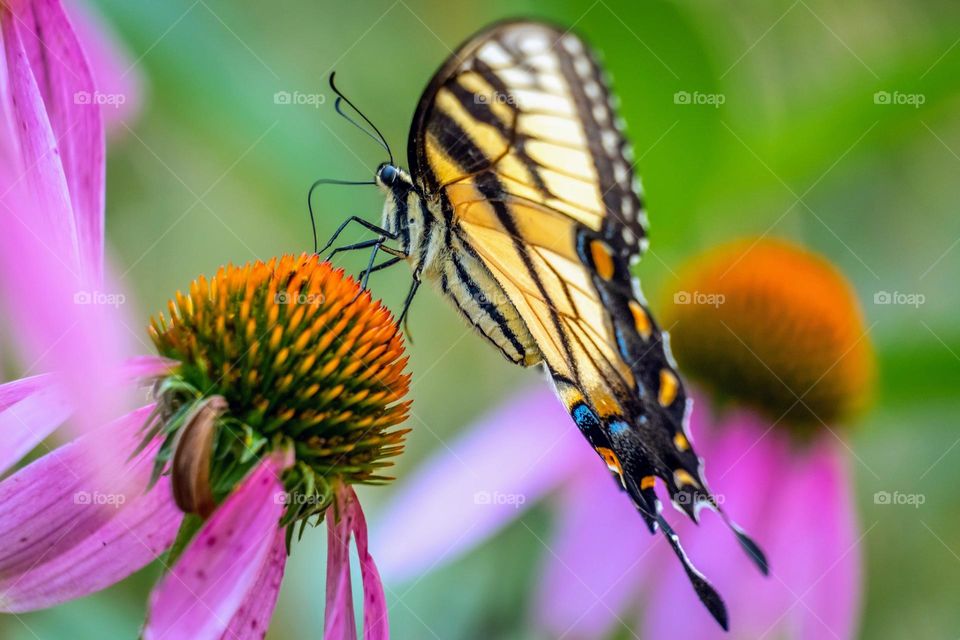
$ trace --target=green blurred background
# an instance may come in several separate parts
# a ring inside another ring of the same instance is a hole
[[[274,104],[275,91],[327,94],[326,75],[335,68],[341,88],[369,114],[402,157],[412,110],[433,71],[463,39],[492,20],[517,15],[546,17],[579,30],[601,53],[619,94],[649,201],[652,250],[637,269],[650,300],[664,299],[676,286],[674,271],[685,258],[725,239],[765,233],[794,239],[830,257],[856,284],[879,356],[881,373],[875,406],[853,432],[859,517],[867,530],[863,638],[952,637],[960,635],[957,578],[960,573],[960,445],[960,336],[957,282],[960,272],[960,5],[952,1],[790,0],[644,2],[495,0],[466,4],[412,0],[353,2],[185,0],[97,0],[95,6],[126,44],[145,85],[142,113],[111,136],[108,172],[108,236],[116,269],[144,318],[200,273],[210,274],[218,265],[310,249],[305,190],[316,177],[367,179],[385,155],[333,112],[332,99],[315,106]],[[538,507],[517,525],[468,558],[410,585],[393,585],[391,620],[396,638],[533,638],[525,608],[544,551],[530,530],[543,535],[551,525],[549,507]],[[434,293],[424,293],[412,307],[413,432],[396,474],[401,476],[510,390],[538,376],[512,367],[477,338]],[[10,639],[135,637],[155,567],[122,584],[92,597],[45,612],[0,618],[0,636]],[[325,535],[316,530],[295,548],[269,638],[320,637],[322,626]],[[326,187],[317,194],[321,237],[350,214],[378,221],[383,201],[374,188]],[[374,291],[397,309],[409,280],[409,271],[399,267],[373,276]],[[874,505],[873,493],[882,490],[925,494],[922,507]],[[923,294],[920,306],[873,304],[881,291]],[[723,95],[722,106],[676,104],[675,92]],[[876,103],[877,91],[922,97],[923,105]],[[390,489],[361,492],[375,527],[377,503],[390,499]],[[341,262],[357,272],[366,258],[355,255]]]

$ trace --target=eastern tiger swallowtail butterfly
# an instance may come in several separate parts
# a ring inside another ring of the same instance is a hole
[[[468,322],[510,361],[523,366],[544,365],[573,420],[633,502],[651,532],[662,531],[710,614],[726,629],[728,616],[721,598],[689,560],[664,516],[654,488],[659,478],[674,504],[695,521],[703,505],[719,512],[764,574],[767,561],[758,546],[727,518],[705,485],[700,458],[694,453],[686,427],[690,404],[670,356],[666,338],[650,314],[629,268],[646,246],[645,215],[628,145],[601,67],[583,41],[572,33],[541,22],[513,21],[494,25],[469,39],[442,65],[425,90],[416,109],[408,141],[409,173],[390,161],[379,166],[374,181],[387,196],[381,228],[356,217],[346,222],[360,222],[381,237],[345,248],[375,247],[364,280],[373,271],[406,260],[414,274],[401,319],[423,279],[432,281]],[[384,263],[373,265],[378,250],[393,254]]]

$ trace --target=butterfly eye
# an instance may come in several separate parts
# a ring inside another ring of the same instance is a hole
[[[384,164],[380,166],[377,175],[379,180],[386,186],[391,186],[396,181],[398,174],[398,169],[390,164]]]

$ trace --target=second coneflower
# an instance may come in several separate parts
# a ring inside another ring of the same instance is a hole
[[[352,280],[310,255],[221,268],[212,279],[199,278],[151,323],[150,334],[164,362],[147,368],[156,402],[121,419],[93,442],[134,451],[123,487],[101,473],[81,474],[55,489],[48,480],[42,489],[72,491],[77,510],[113,511],[67,545],[24,537],[21,549],[6,549],[0,556],[0,606],[10,612],[47,606],[106,587],[159,555],[168,569],[152,594],[144,638],[262,638],[279,594],[289,542],[309,522],[328,522],[326,639],[356,637],[349,562],[350,536],[355,539],[363,581],[364,637],[388,638],[386,603],[379,575],[369,552],[365,519],[352,485],[385,483],[383,470],[402,449],[405,430],[395,428],[406,419],[409,403],[403,400],[409,386],[402,341],[390,313]],[[33,463],[0,484],[0,496],[35,485],[65,461],[88,467],[78,442]],[[44,529],[44,522],[25,502],[23,516],[31,531]],[[42,561],[27,563],[31,557],[46,548]],[[1,563],[4,557],[20,558],[16,565]]]

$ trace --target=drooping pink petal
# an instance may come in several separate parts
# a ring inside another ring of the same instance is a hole
[[[79,264],[93,269],[90,280],[92,284],[98,283],[103,259],[105,163],[103,125],[92,75],[79,41],[59,0],[32,0],[15,4],[11,31],[17,31],[29,61],[31,70],[45,110],[56,155],[61,163],[68,191],[79,250]],[[39,133],[42,128],[39,124],[27,134]]]
[[[629,619],[626,614],[628,607],[636,600],[641,582],[656,580],[654,573],[659,561],[670,560],[655,546],[659,539],[651,536],[639,513],[596,455],[589,451],[590,460],[586,460],[563,494],[553,539],[548,541],[549,551],[544,553],[545,569],[540,579],[536,607],[537,625],[550,637],[561,637],[570,639],[607,637],[613,629]]]
[[[355,527],[353,521],[355,517],[355,511],[338,499],[337,506],[339,513],[328,511],[326,515],[328,535],[326,594],[324,621],[324,640],[356,640],[356,626],[354,615],[349,549],[350,545],[350,538]]]
[[[590,449],[553,393],[544,387],[521,393],[470,427],[454,441],[439,447],[438,452],[402,484],[374,530],[374,546],[378,551],[378,565],[386,580],[405,579],[452,560],[499,530],[566,478]],[[388,542],[386,535],[405,540],[402,546]]]
[[[182,516],[173,501],[168,478],[162,478],[148,493],[130,495],[131,504],[116,504],[117,515],[96,531],[63,553],[54,548],[50,558],[20,574],[0,579],[0,610],[7,612],[24,612],[48,607],[96,592],[125,578],[154,560],[172,544]]]
[[[262,640],[275,608],[286,565],[287,554],[284,529],[277,528],[269,554],[246,598],[237,610],[223,635],[221,640]]]
[[[151,597],[149,614],[144,633],[146,640],[204,639],[221,637],[244,602],[258,584],[258,579],[274,545],[279,522],[284,508],[285,494],[281,475],[290,462],[286,456],[275,454],[263,459],[217,509],[189,544],[175,565],[158,584]]]
[[[68,425],[78,434],[93,431],[135,406],[134,387],[124,383],[122,363],[127,356],[134,353],[134,323],[124,317],[125,296],[117,290],[89,289],[72,263],[68,263],[70,250],[59,252],[55,249],[55,237],[45,235],[40,224],[41,204],[25,185],[5,178],[11,176],[11,165],[0,162],[0,307],[25,368],[54,373],[66,403],[77,409]],[[127,452],[121,452],[121,458],[103,466],[112,474],[119,469]],[[104,457],[115,450],[96,452]]]
[[[26,24],[22,16],[23,10],[14,12],[5,4],[0,6],[0,28],[7,65],[8,82],[0,86],[6,89],[2,107],[12,126],[14,137],[5,139],[4,175],[0,181],[0,199],[5,200],[4,227],[10,228],[18,223],[43,240],[45,259],[62,261],[75,279],[79,280],[81,267],[77,225],[58,144],[31,62],[23,36]],[[31,201],[6,203],[22,191],[29,191]],[[29,3],[18,3],[18,7],[26,7]],[[29,28],[28,38],[35,38]]]
[[[131,461],[121,473],[106,477],[99,466],[95,450],[110,447],[119,449],[129,456],[139,442],[141,429],[153,409],[152,404],[127,415],[105,428],[59,448],[28,465],[0,483],[0,504],[4,505],[0,517],[0,580],[14,579],[25,572],[68,551],[103,527],[125,509],[115,506],[131,504],[146,488],[153,462],[155,447],[149,447]]]
[[[63,396],[55,387],[50,376],[37,376],[1,386],[0,393],[5,397],[0,402],[0,475],[7,470],[48,436],[67,419],[71,412],[69,405],[64,401]]]
[[[351,487],[347,486],[345,490],[348,508],[353,510],[353,533],[355,538],[360,565],[364,593],[363,606],[364,622],[363,633],[365,640],[389,640],[388,610],[382,582],[378,569],[369,551],[367,523],[360,503]]]
[[[825,435],[821,442],[815,443],[794,465],[790,491],[782,496],[785,502],[777,516],[782,534],[772,543],[771,552],[781,566],[776,576],[789,591],[789,599],[772,635],[785,634],[798,639],[838,638],[842,640],[854,637],[859,609],[861,548],[851,494],[852,488],[845,458],[839,444],[831,436]]]
[[[96,11],[85,2],[70,2],[66,7],[78,38],[84,49],[94,80],[107,133],[112,136],[126,132],[124,124],[131,126],[141,107],[143,84],[143,78],[138,66],[127,48],[118,38],[115,32]]]

